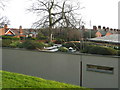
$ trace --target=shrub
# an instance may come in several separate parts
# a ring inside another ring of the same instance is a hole
[[[21,36],[20,39],[20,40],[24,40],[26,38]]]
[[[68,52],[69,50],[65,47],[61,47],[57,50],[63,52]]]
[[[64,40],[59,38],[57,38],[55,42],[56,44],[60,44],[64,42]]]
[[[22,43],[18,41],[15,41],[11,43],[10,46],[11,47],[15,48],[20,47],[21,48]]]
[[[6,39],[15,40],[19,40],[19,38],[11,36],[2,36],[2,39]]]
[[[118,56],[120,56],[120,50],[118,50],[117,53]]]
[[[48,42],[48,46],[53,46],[55,44],[52,42]]]
[[[23,47],[27,49],[36,49],[34,42],[30,40],[25,40],[27,41],[23,42]]]
[[[38,49],[37,48],[41,49],[44,48],[45,44],[42,42],[38,42],[31,40],[25,40],[27,41],[23,42],[23,47],[27,49],[32,49],[30,50],[34,49]]]
[[[92,45],[88,45],[90,46],[86,46],[83,50],[82,52],[85,53],[95,54],[108,55],[117,55],[117,51],[115,49],[108,47],[102,46]]]
[[[35,45],[36,43],[36,48],[41,49],[42,49],[47,45],[45,43],[41,42],[36,42]]]
[[[29,40],[36,40],[38,39],[30,36],[28,36],[28,37],[24,39]]]
[[[12,40],[8,39],[3,39],[2,42],[2,47],[10,47],[10,45],[12,42]]]

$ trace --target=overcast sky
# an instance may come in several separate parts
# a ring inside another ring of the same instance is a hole
[[[85,7],[86,8],[82,9],[81,13],[86,24],[86,27],[90,28],[90,20],[91,22],[92,27],[94,25],[98,26],[99,25],[108,27],[113,28],[118,28],[118,3],[120,0],[76,0],[81,2],[81,6]],[[17,28],[18,28],[21,24],[23,28],[30,28],[32,24],[35,20],[36,16],[31,13],[26,12],[26,10],[30,5],[30,0],[10,0],[7,4],[6,9],[5,7],[4,13],[8,18],[10,20],[10,24],[12,24],[8,27]]]

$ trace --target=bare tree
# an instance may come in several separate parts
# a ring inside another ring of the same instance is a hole
[[[5,1],[1,0],[0,1],[0,9],[2,9],[3,10],[5,5],[4,4],[3,2]]]
[[[10,24],[10,22],[6,16],[4,16],[0,13],[0,27],[1,29],[4,25],[5,24]],[[2,12],[4,11],[5,5],[6,0],[0,0],[0,12]]]
[[[10,20],[7,20],[9,19],[5,16],[1,16],[0,21],[0,28],[3,28],[5,24],[9,25],[10,24]]]
[[[69,27],[76,28],[78,24],[78,19],[77,21],[78,14],[80,18],[80,14],[75,12],[76,11],[79,9],[80,9],[80,4],[78,3],[75,4],[77,5],[73,5],[69,2],[71,1],[64,0],[62,3],[62,1],[60,2],[59,0],[59,2],[56,0],[36,0],[35,4],[34,2],[32,6],[32,7],[28,9],[31,12],[36,13],[39,18],[33,25],[33,26],[38,27],[43,27],[47,28],[45,27],[49,28],[49,39],[51,42],[52,38],[52,29],[56,27]]]

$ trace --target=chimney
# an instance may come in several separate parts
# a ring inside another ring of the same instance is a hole
[[[116,29],[116,33],[119,34],[118,31],[119,33],[119,29]]]
[[[22,26],[20,26],[19,29],[20,34],[23,34]]]
[[[4,26],[5,31],[7,28],[8,30],[8,27],[6,23]]]
[[[98,26],[98,29],[101,29],[101,26]]]
[[[97,27],[95,26],[93,26],[93,30],[97,30]]]
[[[114,31],[112,30],[114,29],[110,28],[111,31]]]
[[[106,28],[104,25],[103,29],[105,30]]]
[[[109,31],[109,27],[108,28],[107,26],[106,31]]]
[[[8,28],[7,24],[5,24],[3,29],[2,30],[2,35],[5,35],[5,33]]]
[[[118,29],[114,29],[114,32],[118,31],[116,30]]]
[[[105,28],[109,30],[109,27]]]

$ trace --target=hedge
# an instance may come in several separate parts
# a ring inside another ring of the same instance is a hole
[[[16,37],[10,36],[2,36],[2,39],[7,39],[14,40],[18,40],[21,39]]]
[[[17,48],[23,48],[22,43],[19,41],[15,41],[11,43],[10,46],[10,47],[15,48],[19,47]]]
[[[118,50],[117,53],[118,56],[120,56],[120,50]]]
[[[96,54],[105,55],[117,55],[117,50],[114,49],[109,47],[101,46],[93,45],[89,45],[85,47],[82,51],[84,53]]]
[[[10,47],[10,45],[12,42],[12,40],[8,39],[3,39],[2,42],[2,47]]]
[[[61,47],[57,50],[63,52],[68,52],[69,51],[68,48],[64,47]]]
[[[32,49],[43,49],[45,45],[43,42],[38,42],[31,40],[25,40],[27,41],[23,42],[23,48],[34,50]]]

